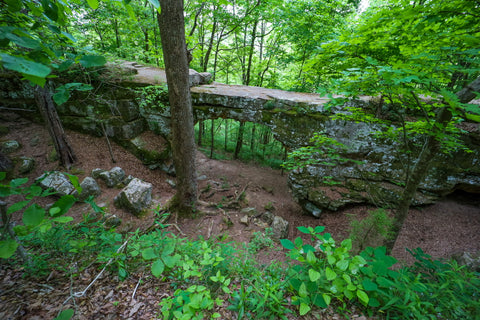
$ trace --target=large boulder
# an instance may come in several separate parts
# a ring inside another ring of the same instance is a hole
[[[92,176],[95,178],[99,177],[98,178],[104,181],[107,186],[107,187],[111,188],[122,183],[125,177],[125,172],[122,168],[118,167],[114,167],[109,171],[107,171],[99,169],[94,169],[92,172]]]
[[[346,206],[366,203],[383,207],[392,207],[398,204],[403,188],[409,164],[411,169],[420,151],[419,147],[415,148],[408,154],[403,151],[400,142],[377,137],[374,132],[381,129],[373,124],[327,120],[317,130],[327,132],[329,136],[334,138],[348,147],[348,151],[341,154],[346,158],[357,160],[361,163],[352,161],[333,165],[311,165],[301,169],[293,170],[289,175],[289,185],[294,196],[306,211],[317,217],[325,210],[335,211]],[[466,152],[460,149],[436,155],[424,181],[420,185],[412,205],[418,205],[429,204],[456,190],[462,190],[475,193],[480,193],[480,142],[478,138],[480,132],[478,124],[468,124],[470,131],[460,137],[472,152]],[[419,135],[416,140],[420,146],[423,138]],[[322,155],[316,155],[320,160]]]
[[[130,212],[136,216],[140,216],[146,213],[146,211],[150,206],[152,202],[152,184],[143,181],[135,177],[114,199],[114,203],[117,207],[125,209]]]
[[[85,200],[89,197],[91,196],[96,197],[101,194],[101,190],[95,179],[91,177],[87,177],[81,182],[80,186],[82,190],[80,194],[79,193],[75,191],[74,195],[79,196],[77,197],[81,200]]]

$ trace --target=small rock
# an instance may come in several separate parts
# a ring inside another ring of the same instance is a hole
[[[94,170],[93,168],[91,175],[94,179],[98,179],[99,178],[101,173],[105,172],[106,170],[101,169],[99,168],[95,168]]]
[[[84,200],[91,196],[96,197],[101,194],[101,190],[99,186],[95,180],[91,177],[86,177],[82,182],[80,185],[82,189],[81,193],[78,196],[78,192],[75,191],[74,195],[79,197],[80,200]]]
[[[320,218],[322,211],[322,210],[317,207],[310,202],[306,202],[304,206],[304,209],[313,215],[314,217],[319,218]]]
[[[0,152],[0,171],[5,172],[9,172],[13,170],[13,164],[9,157]]]
[[[128,175],[128,176],[124,178],[122,182],[125,186],[129,184],[134,178],[132,175]]]
[[[275,216],[271,225],[273,235],[272,236],[273,238],[278,240],[287,238],[288,236],[288,232],[289,222],[282,218],[278,216]]]
[[[1,151],[4,153],[8,154],[16,151],[20,149],[21,146],[20,145],[16,140],[10,140],[1,143]]]
[[[273,223],[274,218],[274,214],[272,212],[268,211],[265,211],[260,217],[260,219],[270,225]]]
[[[244,215],[240,220],[240,224],[241,223],[247,226],[249,225],[249,217],[248,215]]]
[[[30,146],[33,147],[37,146],[39,144],[41,140],[39,136],[36,136],[32,138],[30,142]]]
[[[478,272],[480,272],[480,252],[475,253],[465,252],[461,252],[463,253],[454,254],[452,258],[457,261],[458,265],[463,265],[470,269],[471,270]]]
[[[107,214],[109,215],[105,215],[104,222],[105,227],[110,228],[115,228],[121,225],[122,224],[122,220],[115,215]]]
[[[110,171],[106,171],[102,172],[99,174],[99,178],[102,179],[109,188],[113,187],[121,183],[122,181],[125,177],[125,172],[122,168],[118,167],[113,167]]]
[[[152,202],[151,193],[152,195],[152,185],[137,178],[134,178],[114,199],[114,203],[117,207],[125,209],[135,215],[138,216],[142,215],[150,206]]]
[[[22,174],[30,173],[34,168],[35,164],[35,160],[33,158],[27,157],[21,157],[20,160],[19,172]]]
[[[56,171],[50,173],[46,173],[36,179],[38,181],[40,181],[40,186],[45,189],[49,189],[50,188],[54,190],[57,194],[61,196],[71,194],[76,190],[68,178],[63,173]]]
[[[257,214],[258,213],[256,209],[252,207],[247,207],[249,208],[245,208],[241,210],[241,213],[245,214],[249,216],[253,216]]]
[[[197,178],[198,181],[202,181],[207,179],[207,176],[206,175],[202,175]]]
[[[167,184],[169,184],[172,188],[176,188],[176,184],[175,181],[171,180],[172,179],[168,179],[166,180]]]

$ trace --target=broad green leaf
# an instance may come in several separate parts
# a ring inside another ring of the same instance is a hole
[[[308,313],[311,309],[307,304],[302,302],[300,305],[300,309],[299,312],[301,316],[303,316]]]
[[[323,293],[325,294],[322,294],[322,296],[324,300],[328,307],[329,304],[330,305],[331,300],[331,296],[327,294]]]
[[[74,314],[74,310],[72,309],[65,309],[67,310],[63,310],[54,320],[70,320]]]
[[[334,280],[337,276],[337,274],[329,267],[328,266],[325,270],[326,277],[328,281]]]
[[[294,244],[293,243],[293,242],[288,239],[281,239],[280,242],[284,248],[289,249],[287,250],[291,250],[295,248]]]
[[[104,56],[90,55],[84,55],[79,61],[81,65],[87,68],[94,67],[102,66],[105,65],[106,61],[105,57]]]
[[[337,262],[336,265],[340,270],[345,271],[347,270],[349,265],[349,261],[347,260],[341,260]]]
[[[315,255],[312,251],[308,251],[306,257],[308,263],[311,264],[315,263],[317,260],[316,256]]]
[[[27,226],[31,226],[33,227],[39,225],[43,220],[45,216],[45,210],[37,204],[32,204],[34,205],[29,206],[25,211],[22,218],[23,223]]]
[[[0,172],[0,181],[4,180],[6,177],[6,172]]]
[[[7,212],[7,214],[10,214],[17,211],[22,209],[31,201],[27,200],[24,200],[26,201],[22,201],[15,203],[8,207]]]
[[[95,10],[96,9],[99,7],[99,1],[97,0],[87,0],[88,3],[91,8]]]
[[[0,241],[0,258],[8,259],[9,258],[14,254],[19,244],[14,240],[12,239],[7,239],[9,240],[4,240]]]
[[[28,178],[17,178],[19,179],[15,179],[11,180],[10,185],[11,188],[16,188],[28,182]]]
[[[143,250],[142,251],[142,255],[143,259],[147,260],[151,260],[157,258],[158,256],[155,252],[153,248],[147,248]]]
[[[316,226],[314,230],[316,234],[317,233],[322,233],[325,229],[325,227],[323,226]]]
[[[20,11],[22,8],[22,1],[14,0],[5,0],[6,4],[7,2],[8,10],[13,13]]]
[[[56,207],[60,208],[60,211],[52,216],[59,216],[63,215],[68,212],[69,209],[75,204],[76,200],[76,198],[72,195],[64,195],[53,204],[52,207]]]
[[[306,234],[310,234],[310,230],[306,227],[302,226],[299,226],[298,229],[299,231]]]
[[[304,298],[308,296],[308,292],[306,286],[304,282],[301,283],[298,293],[299,291],[299,296],[303,298]]]
[[[157,259],[153,264],[152,262],[151,270],[153,275],[158,278],[159,277],[160,277],[164,270],[164,263],[159,259]]]
[[[54,222],[63,223],[67,223],[73,221],[73,217],[67,216],[60,216],[62,217],[57,217],[51,220]]]
[[[365,290],[368,291],[374,291],[378,289],[378,288],[377,284],[373,282],[369,279],[366,279],[362,281],[362,284]]]
[[[164,263],[167,267],[171,268],[175,267],[180,260],[181,256],[178,254],[176,254],[172,256],[168,255],[166,256],[162,256],[162,259]]]
[[[1,59],[0,62],[5,68],[22,73],[25,77],[30,76],[29,80],[37,78],[42,79],[46,78],[50,74],[51,70],[50,68],[42,64],[25,59],[21,57],[17,57],[2,53],[0,56]],[[37,83],[36,80],[32,82]]]
[[[313,269],[309,269],[309,275],[310,281],[315,282],[320,278],[321,274],[317,271]]]
[[[361,290],[357,290],[357,296],[364,305],[368,305],[369,299],[368,295],[366,294],[367,293]]]

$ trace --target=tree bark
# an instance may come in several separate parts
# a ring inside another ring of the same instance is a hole
[[[61,122],[47,86],[44,87],[36,86],[35,91],[35,98],[37,106],[45,122],[54,144],[55,149],[59,157],[60,163],[63,166],[68,169],[76,162],[77,158],[66,136]]]
[[[172,208],[182,215],[192,215],[197,199],[197,189],[195,155],[196,151],[192,107],[189,85],[189,73],[185,35],[183,7],[183,0],[160,0],[161,12],[157,14],[165,63],[165,66],[171,111],[172,147],[173,158],[177,177],[177,192],[172,203]]]
[[[391,253],[405,221],[411,203],[420,184],[424,179],[435,155],[441,150],[441,143],[435,136],[444,132],[446,127],[453,117],[449,107],[442,107],[438,113],[433,127],[436,132],[429,136],[424,146],[408,179],[397,209],[395,212],[393,224],[390,230],[391,236],[383,241],[389,255]],[[456,94],[460,102],[467,103],[476,97],[475,92],[480,92],[480,77]]]
[[[237,139],[236,146],[234,154],[234,159],[238,159],[239,154],[241,150],[243,143],[244,130],[245,126],[245,122],[244,121],[240,121],[238,134]]]

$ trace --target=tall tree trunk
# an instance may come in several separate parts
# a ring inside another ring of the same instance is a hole
[[[210,55],[213,48],[213,44],[216,32],[216,30],[218,23],[215,17],[214,19],[214,23],[212,29],[211,35],[206,53],[204,58],[203,67],[203,72],[207,72]]]
[[[452,119],[452,113],[448,107],[443,107],[438,113],[433,127],[434,133],[428,137],[407,181],[398,206],[395,212],[393,224],[390,230],[392,236],[384,241],[388,254],[392,252],[393,248],[403,226],[405,220],[407,216],[410,205],[420,184],[424,179],[435,155],[439,153],[441,148],[441,142],[434,137],[444,132],[446,127]],[[480,91],[480,76],[468,86],[456,94],[460,102],[467,103],[476,97],[474,91]]]
[[[204,120],[199,120],[198,123],[198,129],[199,127],[198,134],[198,138],[197,142],[198,146],[202,146],[203,142],[202,143],[204,131],[205,126],[204,124]]]
[[[258,23],[258,19],[254,21],[254,24],[251,35],[251,39],[249,49],[249,53],[247,65],[245,80],[245,85],[249,85],[250,83],[252,65],[253,59],[254,49],[256,38],[256,32]]]
[[[243,143],[244,130],[245,126],[245,122],[244,121],[240,121],[238,134],[237,139],[236,146],[234,154],[234,159],[238,159],[239,154],[241,150]]]
[[[224,150],[227,151],[228,145],[228,131],[229,119],[225,119],[225,135],[224,146]]]
[[[68,140],[53,102],[50,92],[46,86],[43,88],[39,86],[36,86],[35,91],[35,100],[38,108],[45,122],[54,144],[55,149],[59,157],[60,164],[68,169],[76,162],[77,158]]]
[[[197,188],[195,155],[196,151],[192,107],[189,85],[189,71],[185,35],[183,4],[183,0],[160,0],[161,10],[157,15],[164,57],[172,119],[171,123],[172,135],[172,145],[173,157],[177,178],[177,192],[172,204],[179,214],[186,215],[192,214],[197,200]]]
[[[114,19],[114,25],[116,41],[116,47],[119,48],[121,47],[121,40],[119,32],[118,24],[118,20],[116,19]]]
[[[213,159],[214,145],[214,126],[215,120],[213,119],[211,119],[211,142],[210,155],[210,159]]]

